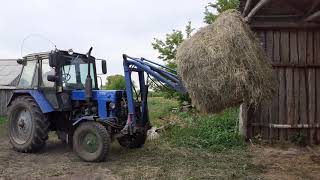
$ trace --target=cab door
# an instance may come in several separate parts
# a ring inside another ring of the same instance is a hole
[[[55,86],[55,82],[48,81],[47,78],[48,75],[55,75],[55,71],[53,68],[49,66],[49,60],[47,59],[43,59],[41,62],[41,77],[39,78],[40,82],[40,88],[43,92],[45,96],[50,103],[54,108],[55,110],[62,111],[68,111],[72,109],[71,105],[71,101],[70,96],[68,92],[57,93],[56,90]]]

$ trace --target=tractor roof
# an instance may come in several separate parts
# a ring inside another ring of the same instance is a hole
[[[49,57],[49,54],[53,51],[49,51],[45,52],[42,52],[29,54],[23,57],[23,59],[29,59],[27,60],[32,59],[38,59],[36,58],[44,59]]]
[[[67,56],[74,56],[74,57],[79,55],[80,57],[85,56],[87,55],[79,53],[77,53],[69,50],[65,51],[67,50],[61,50],[55,49],[57,50],[42,52],[29,54],[23,57],[23,59],[30,60],[40,59],[40,60],[49,58],[49,55],[53,53],[60,53]]]

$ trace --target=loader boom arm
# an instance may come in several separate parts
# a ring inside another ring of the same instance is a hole
[[[167,86],[178,92],[185,93],[186,93],[186,89],[184,87],[181,80],[180,80],[176,74],[176,70],[174,70],[165,66],[146,59],[144,58],[135,58],[125,55],[123,55],[124,62],[124,66],[126,66],[127,67],[129,71],[138,71],[136,72],[142,71],[150,75]],[[132,66],[131,68],[129,67]]]
[[[148,92],[148,85],[145,81],[145,74],[154,78],[168,87],[178,92],[183,93],[187,93],[187,92],[181,81],[176,74],[176,71],[172,69],[144,58],[135,58],[124,54],[123,57],[123,63],[126,85],[126,89],[128,105],[128,115],[127,124],[124,130],[129,130],[134,129],[136,123],[135,104],[133,97],[132,87],[133,87],[131,76],[132,72],[137,72],[139,77],[139,84],[141,97],[142,107],[142,116],[141,118],[143,122],[147,122],[148,118],[147,98]]]

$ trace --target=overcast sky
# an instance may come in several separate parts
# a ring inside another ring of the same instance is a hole
[[[86,53],[91,46],[93,46],[93,55],[98,58],[105,58],[108,62],[108,74],[123,74],[121,54],[125,53],[132,56],[154,59],[157,57],[156,51],[152,49],[151,43],[154,37],[162,38],[173,29],[183,29],[188,20],[192,21],[193,26],[197,28],[203,26],[203,13],[205,5],[211,1],[207,0],[108,0],[38,0],[9,0],[1,2],[0,21],[0,58],[21,58],[21,53],[20,53],[22,41],[31,34],[40,34],[54,42],[58,49],[67,49],[71,48],[77,52]],[[32,52],[45,51],[54,48],[51,44],[42,38],[36,36],[32,36],[26,39],[22,50],[22,55]]]

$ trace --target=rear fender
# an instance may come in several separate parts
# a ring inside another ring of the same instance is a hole
[[[50,103],[47,100],[43,94],[38,90],[15,90],[14,89],[13,94],[9,100],[7,106],[9,106],[14,99],[19,96],[24,95],[28,95],[32,96],[37,103],[40,108],[42,112],[42,113],[46,113],[53,112],[54,110]]]

